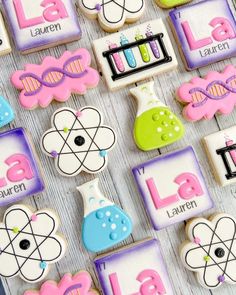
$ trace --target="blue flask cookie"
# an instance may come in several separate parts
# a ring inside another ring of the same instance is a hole
[[[1,95],[0,98],[0,128],[6,125],[12,121],[13,121],[14,117],[14,113],[10,105],[7,100],[5,100]]]
[[[86,183],[81,186],[77,187],[83,198],[84,204],[84,217],[82,227],[82,238],[85,248],[89,251],[93,252],[97,252],[102,251],[111,247],[117,244],[127,238],[131,234],[132,230],[132,224],[131,220],[127,214],[121,209],[109,200],[105,198],[99,189],[98,184],[99,180],[98,178],[94,180]]]

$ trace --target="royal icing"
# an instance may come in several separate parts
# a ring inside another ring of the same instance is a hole
[[[103,125],[103,118],[101,113],[96,108],[88,106],[77,111],[70,108],[62,108],[57,110],[53,115],[51,121],[52,128],[44,133],[41,139],[41,147],[43,152],[47,155],[54,158],[57,171],[64,176],[77,176],[81,171],[85,171],[89,173],[97,173],[101,171],[106,167],[108,160],[107,152],[115,147],[116,141],[116,135],[113,129],[107,126]]]
[[[236,232],[236,221],[234,217],[223,213],[215,215],[208,220],[203,218],[196,218],[187,225],[186,231],[189,241],[186,241],[181,248],[181,259],[186,267],[192,271],[196,272],[196,276],[200,284],[207,289],[213,289],[218,287],[225,283],[236,284],[236,258],[235,260],[236,252],[235,234]]]
[[[166,8],[170,8],[176,6],[185,4],[192,1],[193,0],[156,0],[157,4],[161,7]]]
[[[0,14],[0,56],[5,55],[11,52],[11,47],[5,25],[3,19],[1,12]]]
[[[146,295],[150,294],[161,295],[174,295],[162,256],[159,244],[156,239],[149,239],[131,245],[129,246],[98,257],[94,262],[98,276],[102,289],[104,295],[121,295],[125,294],[140,295]],[[128,266],[129,270],[128,273],[124,270]]]
[[[115,31],[123,26],[126,21],[130,23],[135,21],[139,19],[142,15],[144,11],[145,5],[144,0],[126,0],[122,1],[112,0],[80,0],[78,4],[82,12],[90,18],[98,18],[100,24],[103,29],[107,31]]]
[[[99,75],[97,71],[90,67],[91,57],[88,51],[82,48],[77,50],[74,52],[67,51],[58,59],[49,55],[42,61],[41,65],[29,64],[26,65],[24,70],[15,71],[11,78],[12,84],[21,91],[19,99],[22,106],[27,109],[33,109],[39,106],[42,107],[46,107],[54,100],[61,102],[67,101],[72,93],[81,94],[85,94],[87,89],[90,88],[96,87],[99,81]]]
[[[131,94],[137,99],[138,103],[138,110],[135,122],[134,129],[134,138],[137,145],[140,149],[146,151],[159,148],[173,143],[182,138],[184,134],[184,127],[180,121],[171,111],[171,110],[158,99],[154,91],[154,82],[148,82],[150,83],[143,84],[130,90]]]
[[[50,210],[41,210],[33,213],[29,208],[23,205],[14,205],[8,209],[5,213],[3,221],[0,225],[0,275],[5,278],[14,277],[18,275],[25,281],[32,283],[40,281],[49,273],[49,265],[58,261],[63,257],[66,250],[66,244],[63,238],[56,234],[59,224],[59,218]]]
[[[19,51],[26,53],[34,51],[77,40],[81,37],[81,31],[75,9],[74,5],[71,0],[3,0],[4,7],[11,29],[16,46]]]
[[[235,167],[236,163],[236,128],[235,126],[228,129],[223,130],[207,136],[203,139],[207,154],[212,165],[214,173],[220,185],[224,186],[236,182],[236,171]]]
[[[109,89],[114,90],[147,78],[176,68],[178,64],[172,45],[165,27],[161,19],[152,21],[133,27],[122,32],[116,33],[94,41],[93,43],[93,47],[97,60],[106,80]]]
[[[221,72],[209,72],[205,78],[194,77],[189,83],[184,83],[177,91],[177,99],[186,105],[183,110],[183,114],[187,120],[193,121],[197,121],[203,119],[212,119],[216,113],[224,114],[228,114],[232,112],[236,103],[236,89],[235,85],[236,81],[236,70],[233,65],[229,65]]]
[[[8,102],[9,101],[5,100],[1,95],[0,98],[0,128],[8,124],[12,121],[14,120],[14,113],[12,108]]]
[[[227,0],[209,0],[207,1],[203,1],[189,6],[185,6],[170,12],[170,18],[172,26],[180,46],[179,47],[184,58],[185,63],[187,70],[192,70],[236,55],[236,23],[229,6]]]
[[[154,228],[154,229],[158,230],[190,218],[200,213],[213,207],[213,202],[210,196],[193,148],[189,146],[181,150],[176,151],[166,155],[155,158],[154,159],[139,165],[132,169],[139,190],[141,194],[147,211],[149,215]]]
[[[38,163],[37,157],[26,132],[23,128],[17,128],[0,134],[0,144],[1,148],[0,159],[0,206],[4,206],[10,203],[18,201],[26,197],[40,192],[44,190],[44,183]]]
[[[92,252],[99,252],[111,247],[119,243],[127,238],[131,234],[132,230],[132,224],[131,220],[127,214],[121,209],[105,197],[104,196],[98,187],[99,179],[94,180],[86,183],[78,187],[77,188],[81,194],[83,198],[84,206],[84,217],[82,227],[82,238],[84,245],[86,249]]]
[[[25,295],[74,295],[78,294],[83,295],[99,295],[99,293],[91,288],[92,281],[91,277],[89,273],[85,271],[80,271],[80,272],[73,276],[70,274],[65,274],[61,280],[58,284],[56,282],[52,281],[46,281],[41,287],[39,291],[27,291],[23,294]]]

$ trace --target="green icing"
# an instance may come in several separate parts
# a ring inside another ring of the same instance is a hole
[[[145,151],[160,148],[169,144],[173,143],[181,138],[184,134],[184,127],[180,120],[172,113],[168,107],[156,107],[146,111],[136,118],[134,129],[134,136],[137,146],[141,149]]]

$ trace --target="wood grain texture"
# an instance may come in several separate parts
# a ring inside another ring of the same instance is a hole
[[[132,167],[156,156],[184,147],[190,144],[194,146],[200,162],[210,192],[215,202],[215,208],[205,213],[204,217],[216,211],[224,211],[235,216],[236,206],[236,184],[223,188],[219,187],[214,179],[201,142],[203,136],[234,125],[236,120],[236,110],[229,116],[218,116],[209,122],[205,121],[194,123],[185,122],[186,134],[184,138],[171,146],[147,153],[142,152],[137,149],[132,139],[133,125],[137,107],[135,101],[129,94],[129,87],[113,93],[109,93],[102,77],[99,85],[96,89],[90,90],[83,96],[73,95],[68,102],[62,104],[54,102],[49,108],[30,111],[23,110],[20,106],[18,100],[18,93],[10,83],[9,77],[15,70],[23,68],[25,63],[40,63],[41,59],[47,55],[52,55],[58,57],[67,49],[74,50],[81,46],[91,50],[91,41],[106,35],[95,21],[86,20],[79,12],[79,18],[83,33],[83,37],[80,41],[36,53],[23,56],[13,48],[13,53],[1,58],[0,93],[8,99],[16,111],[16,120],[5,129],[23,126],[28,129],[31,134],[36,147],[45,176],[47,187],[45,192],[24,200],[23,203],[28,204],[38,209],[47,207],[55,209],[61,217],[61,225],[60,230],[68,240],[68,250],[64,259],[52,267],[47,279],[59,280],[64,273],[85,269],[92,273],[95,286],[99,286],[92,262],[94,256],[84,249],[80,238],[81,234],[81,223],[83,216],[83,206],[81,198],[75,187],[96,177],[85,173],[70,179],[59,176],[54,167],[53,161],[40,152],[39,141],[42,133],[50,127],[50,117],[55,110],[63,105],[77,109],[87,105],[93,105],[100,109],[104,115],[106,124],[114,127],[118,135],[118,143],[115,149],[109,153],[109,164],[106,170],[99,174],[101,189],[115,202],[127,211],[131,215],[134,225],[133,235],[121,244],[125,245],[147,237],[154,237],[159,239],[163,250],[164,257],[173,286],[175,295],[235,295],[236,287],[227,285],[217,290],[211,291],[201,288],[196,281],[194,275],[183,267],[180,261],[178,253],[179,246],[185,238],[184,229],[184,222],[155,233],[152,228],[133,179],[131,171]],[[191,77],[198,75],[204,76],[209,70],[221,70],[229,63],[236,63],[236,58],[223,61],[193,72],[186,72],[182,62],[176,45],[167,22],[167,15],[168,11],[158,8],[154,0],[146,0],[147,8],[139,23],[162,17],[170,34],[179,63],[179,69],[154,78],[155,82],[155,90],[159,98],[172,108],[175,113],[181,117],[182,108],[174,98],[175,90],[182,82],[189,81]],[[30,285],[17,278],[2,280],[6,295],[22,295],[25,290],[38,288],[40,284]],[[2,218],[5,208],[0,208],[0,218]],[[232,1],[232,8],[236,6]],[[3,294],[0,286],[0,295]],[[95,67],[94,57],[92,63]]]

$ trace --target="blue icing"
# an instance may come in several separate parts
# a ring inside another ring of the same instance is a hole
[[[9,103],[1,96],[0,97],[0,128],[6,125],[11,122],[14,118],[14,113]]]
[[[82,237],[84,245],[86,249],[92,252],[98,252],[106,249],[111,247],[127,238],[131,234],[132,230],[132,223],[130,219],[126,213],[121,209],[115,205],[111,206],[107,206],[99,209],[92,212],[84,218],[83,222],[82,231]]]

